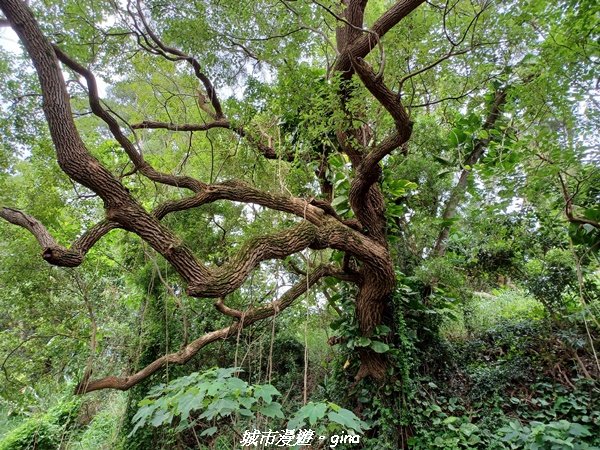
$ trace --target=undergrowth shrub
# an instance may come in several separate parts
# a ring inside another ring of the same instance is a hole
[[[125,410],[125,395],[113,394],[108,398],[106,408],[101,410],[94,415],[86,426],[78,436],[72,436],[66,450],[111,450],[119,448],[117,444],[121,423],[121,419]]]
[[[81,403],[81,399],[76,398],[62,401],[42,415],[34,416],[26,420],[20,425],[9,432],[0,442],[0,450],[55,450],[61,446],[61,444],[67,442],[69,433],[76,425],[76,419]]]

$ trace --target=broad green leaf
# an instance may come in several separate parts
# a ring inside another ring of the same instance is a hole
[[[377,353],[384,353],[388,352],[390,348],[389,345],[384,343],[380,341],[372,341],[370,345],[370,348]]]
[[[284,417],[281,406],[282,405],[276,402],[272,402],[260,407],[259,410],[260,413],[268,417],[275,418],[279,418],[283,419]]]

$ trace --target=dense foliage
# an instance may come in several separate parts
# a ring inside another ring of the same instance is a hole
[[[414,449],[600,449],[600,166],[598,65],[600,61],[600,6],[589,0],[499,2],[466,0],[448,2],[331,0],[323,1],[44,1],[0,0],[0,139],[0,243],[0,449],[57,449],[238,448],[248,430],[314,430],[319,448]],[[27,9],[51,47],[73,111],[56,108],[73,126],[86,152],[70,167],[53,124],[52,100],[28,30],[15,12]],[[92,178],[101,166],[127,201],[115,207],[116,194]],[[177,258],[189,256],[208,274],[206,287]],[[109,223],[97,240],[86,248],[85,236]],[[159,238],[138,224],[139,217],[152,223]]]

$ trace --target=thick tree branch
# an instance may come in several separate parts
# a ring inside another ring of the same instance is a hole
[[[194,280],[188,284],[188,295],[199,297],[223,297],[237,289],[242,284],[253,269],[262,261],[272,259],[280,259],[305,249],[315,243],[317,239],[318,229],[308,221],[303,221],[295,226],[280,232],[267,235],[250,240],[240,250],[229,262],[219,267],[214,268],[202,278]]]
[[[160,219],[170,213],[189,209],[220,200],[226,200],[256,204],[271,209],[289,213],[306,220],[320,227],[323,223],[324,215],[329,212],[318,205],[313,205],[310,200],[270,193],[257,189],[243,181],[235,180],[230,180],[225,182],[208,185],[200,192],[193,196],[165,202],[156,208],[153,214]]]
[[[215,128],[231,128],[231,123],[225,119],[221,119],[216,121],[210,122],[203,124],[195,124],[185,123],[181,124],[153,121],[145,121],[131,125],[131,129],[164,129],[172,131],[190,132],[191,131],[206,131]]]
[[[239,319],[243,319],[243,312],[229,307],[224,303],[224,297],[223,299],[222,297],[217,299],[217,300],[214,304],[215,308],[220,312],[225,315]]]
[[[341,51],[335,66],[335,71],[348,72],[352,70],[352,59],[357,57],[364,58],[377,46],[380,39],[391,29],[426,0],[399,0],[375,22],[370,29],[370,33],[363,33],[351,42]],[[362,28],[362,22],[358,25]],[[378,35],[378,39],[373,37]]]
[[[381,169],[378,164],[384,157],[407,142],[412,132],[412,123],[407,112],[398,96],[386,86],[382,76],[377,75],[366,61],[360,58],[355,58],[352,62],[354,69],[365,86],[393,118],[396,130],[391,135],[369,151],[360,161],[356,169],[356,176],[352,182],[349,194],[350,204],[357,217],[365,227],[369,230],[369,234],[381,243],[385,242],[385,233],[384,202],[380,189],[375,184],[381,175]]]
[[[332,215],[317,201],[304,199],[273,194],[258,190],[240,181],[233,180],[211,185],[206,190],[191,197],[166,202],[156,208],[153,214],[156,218],[161,219],[168,214],[177,211],[186,210],[219,200],[227,200],[257,204],[272,209],[293,214],[304,219],[314,225],[318,230],[315,240],[315,246],[321,248],[329,247],[344,251],[351,251],[360,261],[369,261],[376,265],[380,265],[389,256],[385,247],[380,245],[361,233],[362,224],[355,220],[343,220],[336,215]]]
[[[307,277],[303,278],[278,299],[265,305],[250,309],[243,312],[236,311],[226,307],[221,298],[216,302],[216,306],[222,313],[225,308],[228,315],[233,316],[236,320],[229,326],[208,333],[195,340],[176,353],[170,353],[156,360],[131,376],[121,377],[111,376],[92,381],[86,380],[78,385],[75,390],[76,395],[103,389],[110,389],[127,390],[158,371],[168,364],[184,364],[197,354],[202,348],[216,341],[237,335],[243,329],[259,321],[278,314],[290,305],[323,277],[332,275],[335,271],[329,266],[319,266]]]
[[[124,135],[119,124],[116,119],[103,108],[101,104],[95,77],[92,72],[67,55],[59,47],[53,46],[58,59],[72,70],[85,78],[88,88],[88,95],[89,103],[93,113],[107,124],[112,134],[125,151],[136,168],[140,173],[155,182],[172,186],[185,188],[197,192],[203,187],[203,183],[193,178],[186,176],[178,176],[157,171],[146,162],[140,152],[136,149],[134,144]]]
[[[363,58],[356,58],[352,60],[352,64],[362,82],[365,86],[384,108],[387,110],[394,120],[398,132],[406,139],[410,136],[411,124],[408,113],[395,93],[384,84],[383,76],[376,74],[370,65]]]
[[[330,9],[318,4],[323,7],[339,21],[344,25],[336,28],[336,36],[337,50],[339,55],[344,54],[347,50],[348,46],[350,45],[367,30],[363,30],[363,25],[364,11],[367,4],[367,0],[342,0],[340,3],[344,6],[343,17],[336,14]],[[375,37],[371,35],[371,40]]]
[[[118,223],[105,220],[100,222],[88,230],[72,244],[71,248],[68,249],[59,245],[43,224],[32,216],[15,209],[5,207],[0,209],[0,217],[13,224],[26,229],[31,232],[38,241],[43,250],[42,257],[49,263],[57,266],[70,267],[75,267],[81,264],[86,254],[99,239],[112,230],[119,227]]]

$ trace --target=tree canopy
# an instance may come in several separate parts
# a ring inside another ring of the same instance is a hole
[[[387,0],[145,1],[38,1],[0,0],[1,24],[17,34],[20,50],[0,49],[0,234],[2,329],[0,348],[7,385],[2,395],[12,397],[42,374],[58,370],[65,379],[76,379],[76,395],[106,389],[127,390],[168,374],[171,367],[188,363],[237,367],[239,339],[270,326],[284,319],[291,329],[304,330],[304,361],[295,361],[303,376],[304,405],[310,392],[307,360],[308,333],[344,356],[349,386],[383,386],[398,374],[408,337],[419,352],[419,368],[439,345],[439,331],[459,309],[466,325],[473,295],[507,285],[527,291],[554,320],[576,311],[583,319],[591,352],[598,325],[598,251],[600,247],[599,60],[599,6],[593,1],[532,2]],[[292,339],[275,354],[270,344],[268,374],[286,371],[283,359],[298,352]],[[218,354],[224,340],[237,347]]]

